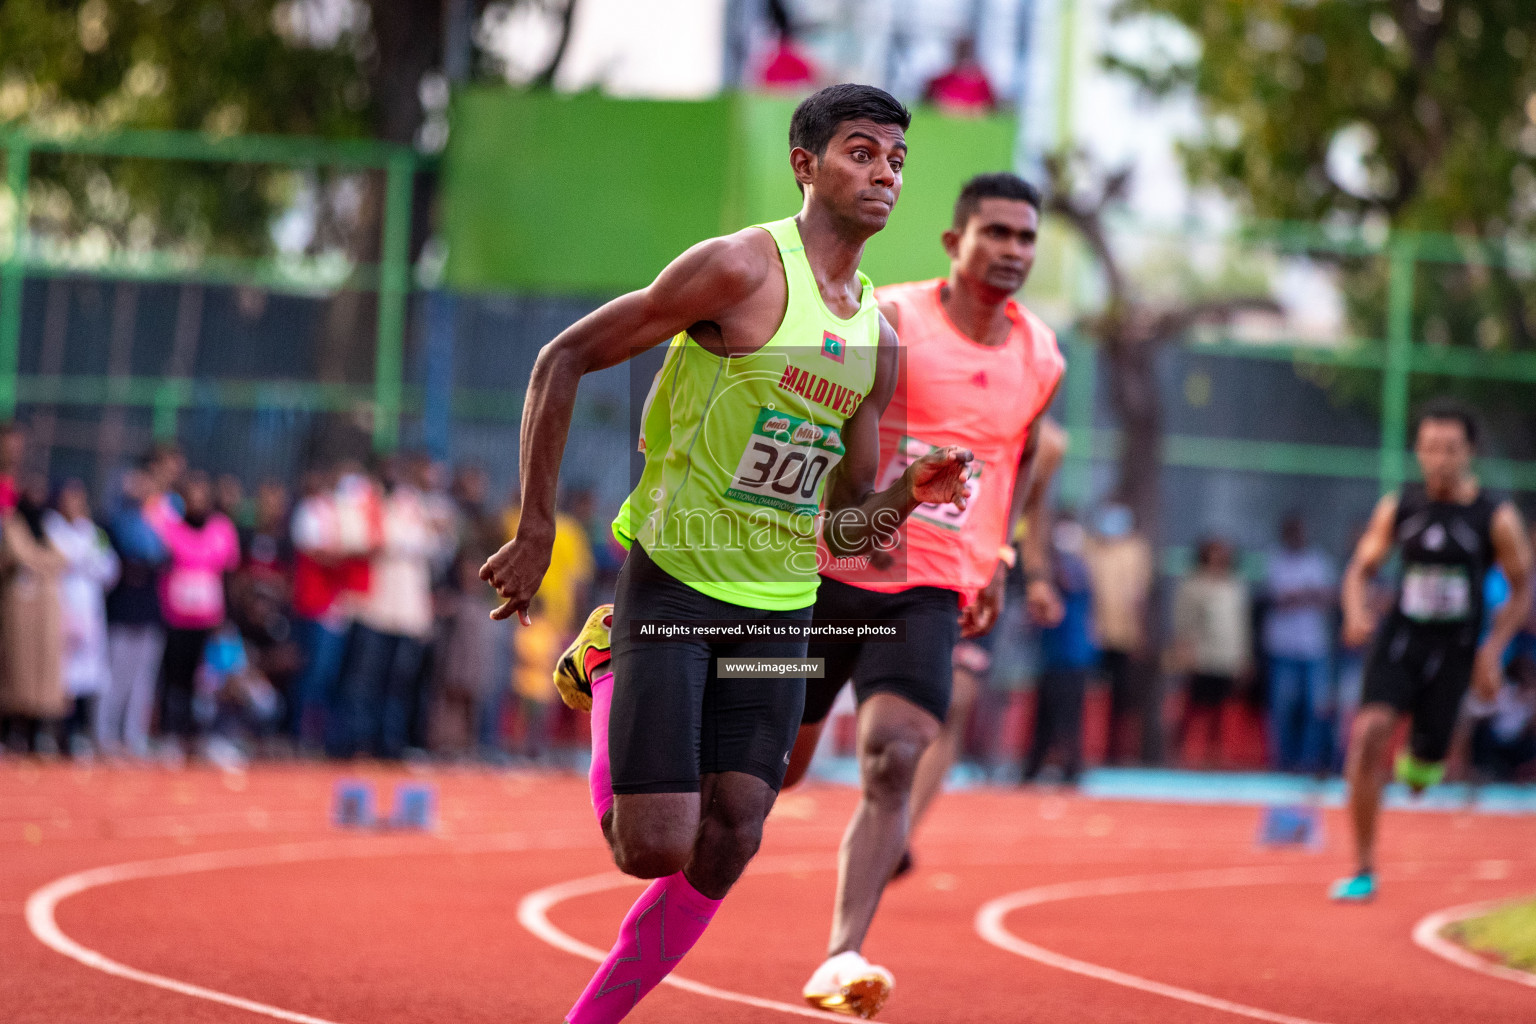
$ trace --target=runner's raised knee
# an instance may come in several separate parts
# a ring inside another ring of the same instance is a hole
[[[918,718],[914,716],[911,720],[869,732],[860,741],[861,779],[865,798],[880,803],[901,803],[909,795],[917,765],[923,753],[940,731],[940,723],[928,717]]]

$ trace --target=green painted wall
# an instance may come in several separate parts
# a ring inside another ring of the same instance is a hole
[[[443,220],[449,251],[447,283],[458,290],[610,294],[646,285],[672,257],[704,238],[791,214],[801,205],[788,165],[787,129],[795,101],[739,94],[700,102],[622,101],[591,95],[565,96],[473,87],[456,95],[442,181]],[[939,242],[961,183],[975,173],[1010,168],[1016,127],[1010,118],[955,120],[920,110],[907,136],[911,148],[902,195],[889,227],[869,244],[863,268],[878,283],[936,276],[947,268]]]

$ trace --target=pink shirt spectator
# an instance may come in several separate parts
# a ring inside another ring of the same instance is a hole
[[[815,67],[792,39],[782,39],[768,56],[760,75],[761,84],[769,89],[792,90],[813,86],[818,76]]]
[[[162,575],[159,585],[162,613],[168,626],[175,629],[213,629],[223,624],[225,616],[223,574],[237,567],[239,558],[238,535],[228,518],[217,512],[211,514],[200,529],[187,523],[164,496],[158,496],[145,505],[145,517],[170,551],[170,568]]]
[[[974,63],[960,65],[932,80],[927,87],[927,99],[947,113],[960,114],[985,114],[996,107],[995,95],[982,68]]]

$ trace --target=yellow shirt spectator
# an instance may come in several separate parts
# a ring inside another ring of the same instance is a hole
[[[556,515],[556,531],[552,545],[550,565],[530,608],[534,626],[519,628],[515,634],[518,662],[514,684],[520,695],[535,700],[553,700],[555,693],[552,677],[555,662],[586,610],[576,605],[593,577],[595,568],[585,530],[574,517],[561,513]],[[504,522],[508,537],[515,535],[521,511],[513,507],[505,513]]]

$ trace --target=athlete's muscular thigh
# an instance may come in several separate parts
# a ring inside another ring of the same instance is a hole
[[[777,792],[762,779],[743,772],[728,771],[704,774],[701,788],[702,802],[696,844],[686,870],[687,877],[699,892],[713,899],[722,899],[742,873],[760,845],[765,821],[777,796]]]
[[[627,874],[643,878],[663,877],[682,869],[692,855],[699,824],[700,795],[696,793],[653,793],[615,794],[610,839],[616,865]]]

